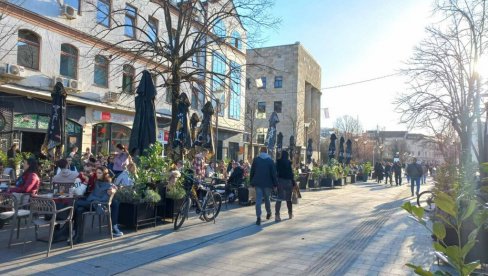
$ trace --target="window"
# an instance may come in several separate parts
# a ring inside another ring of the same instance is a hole
[[[192,88],[191,107],[194,109],[198,109],[201,105],[203,108],[204,100],[201,99],[202,91],[202,86],[201,88],[198,84],[192,87]]]
[[[266,102],[258,102],[258,105],[256,117],[260,119],[262,119],[266,118]]]
[[[234,62],[231,62],[230,67],[231,67],[230,78],[230,88],[229,111],[229,118],[238,120],[240,117],[240,101],[241,97],[240,93],[241,85],[241,70],[240,65]]]
[[[149,39],[152,42],[156,42],[158,39],[158,29],[159,21],[156,19],[152,17],[149,17],[148,22],[148,29],[147,31]]]
[[[225,39],[226,35],[226,28],[224,23],[221,19],[217,19],[217,20],[214,26],[213,31],[216,36],[221,39]]]
[[[267,80],[266,77],[262,77],[260,78],[261,80],[261,86],[257,88],[263,89],[266,89],[266,84]]]
[[[73,46],[69,44],[62,44],[61,46],[60,69],[60,75],[73,79],[77,79],[77,68],[78,54],[78,50]]]
[[[125,94],[126,93],[130,94],[133,93],[134,88],[135,68],[129,65],[124,65],[123,68],[122,90]]]
[[[265,137],[266,135],[261,133],[259,134],[257,134],[257,143],[260,144],[264,144],[265,142]]]
[[[110,15],[111,11],[110,0],[98,0],[97,5],[97,12],[96,17],[97,23],[98,23],[106,27],[110,27]]]
[[[274,84],[274,88],[282,88],[283,77],[281,76],[276,76],[275,79]]]
[[[250,89],[251,84],[251,80],[252,79],[248,78],[246,80],[246,89]]]
[[[136,34],[135,28],[136,24],[137,9],[130,5],[126,4],[125,23],[125,35],[129,37],[135,38]]]
[[[108,63],[109,65],[108,59],[98,54],[95,58],[94,79],[94,84],[104,87],[108,87]]]
[[[217,53],[214,53],[212,63],[212,92],[219,91],[224,92],[225,88],[226,70],[225,57]],[[220,107],[218,108],[219,112],[219,116],[223,116],[224,114],[223,106],[225,102],[225,93],[222,94],[220,101]],[[216,100],[212,98],[212,105],[216,108]]]
[[[64,0],[64,4],[67,5],[68,5],[74,8],[78,11],[78,14],[80,14],[80,2],[82,1],[78,0]]]
[[[242,46],[241,36],[240,36],[239,32],[235,31],[234,31],[231,36],[232,38],[231,44],[236,48],[240,50],[241,50]]]
[[[275,101],[274,104],[274,111],[277,113],[281,113],[282,111],[282,102],[280,101]]]
[[[17,51],[17,63],[22,66],[36,70],[39,70],[40,40],[36,33],[26,30],[19,30],[18,34]]]

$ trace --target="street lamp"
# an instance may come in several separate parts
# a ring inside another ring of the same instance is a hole
[[[363,161],[367,158],[366,149],[365,150],[366,144],[369,142],[366,140],[364,141],[363,142],[363,155],[364,153]]]
[[[222,97],[224,94],[224,90],[219,89],[219,90],[214,91],[213,94],[214,97],[216,102],[216,127],[215,144],[214,163],[217,164],[217,160],[218,142],[218,136],[219,130],[218,126],[220,109],[221,107],[221,103],[220,101]]]
[[[308,123],[304,123],[305,131],[305,139],[304,143],[305,153],[305,164],[306,162],[307,149],[308,143],[308,128],[309,128],[311,123],[309,121]]]
[[[354,139],[355,144],[355,148],[358,149],[358,143],[359,139],[357,138]],[[357,157],[358,155],[357,159],[359,159],[359,149],[358,152]]]

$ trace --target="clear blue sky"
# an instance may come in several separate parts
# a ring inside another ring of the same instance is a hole
[[[269,30],[264,36],[269,38],[263,46],[289,44],[299,41],[311,53],[322,67],[322,87],[327,87],[374,78],[395,73],[412,53],[412,49],[424,35],[424,28],[429,23],[433,3],[429,0],[336,0],[277,0],[272,14],[282,18],[283,22],[278,30]],[[335,89],[323,90],[321,106],[329,108],[330,118],[325,120],[322,116],[322,126],[332,126],[334,119],[346,114],[359,118],[365,129],[376,129],[376,124],[389,130],[405,130],[406,126],[398,124],[399,114],[395,112],[392,102],[398,93],[404,91],[406,87],[404,77],[397,76],[362,84]]]

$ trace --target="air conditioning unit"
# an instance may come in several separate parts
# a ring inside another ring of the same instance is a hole
[[[73,7],[68,5],[64,5],[63,8],[63,12],[62,14],[68,19],[72,20],[77,18],[77,10]]]
[[[5,64],[4,66],[0,67],[0,76],[6,78],[17,79],[21,79],[25,78],[25,71],[24,67],[14,64]]]
[[[117,93],[109,91],[105,93],[103,98],[103,102],[109,103],[113,103],[118,101],[121,93]]]
[[[82,83],[82,82],[77,80],[71,79],[70,78],[68,84],[66,88],[69,90],[74,91],[72,92],[77,92],[81,91]]]

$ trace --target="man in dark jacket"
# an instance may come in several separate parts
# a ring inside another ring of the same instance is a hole
[[[272,188],[277,186],[278,182],[277,179],[276,168],[274,162],[271,157],[267,153],[267,148],[262,146],[260,155],[254,158],[251,168],[250,175],[251,182],[251,186],[255,187],[256,191],[256,214],[257,218],[256,225],[260,225],[261,221],[261,203],[264,197],[265,207],[267,214],[266,219],[269,220],[272,215],[270,201],[270,196]]]
[[[408,165],[406,169],[406,172],[410,179],[411,185],[411,195],[414,196],[414,187],[416,184],[416,195],[420,194],[419,193],[420,187],[420,178],[421,178],[423,174],[423,170],[421,165],[417,163],[417,159],[413,157],[413,162]]]
[[[390,186],[392,186],[392,167],[390,163],[388,162],[387,161],[384,168],[385,184],[388,184],[388,180],[390,182]]]
[[[396,186],[401,186],[402,178],[402,167],[399,162],[395,162],[392,168],[394,174]]]

